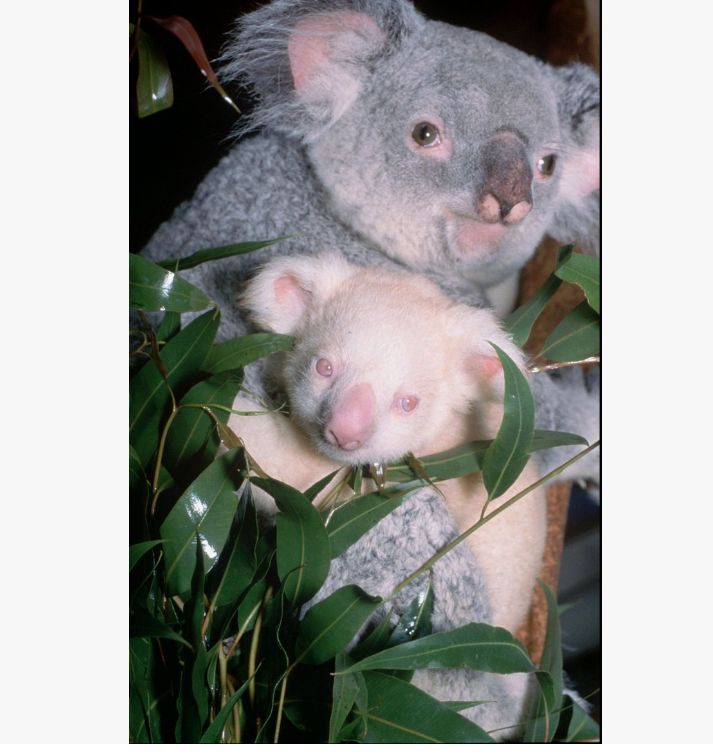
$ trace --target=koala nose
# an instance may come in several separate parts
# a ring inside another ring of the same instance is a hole
[[[369,383],[362,383],[351,387],[338,398],[332,410],[330,418],[324,431],[324,437],[330,443],[346,450],[355,450],[360,448],[371,435],[374,421],[375,407],[375,395]]]
[[[479,157],[479,164],[483,179],[482,190],[476,203],[476,209],[480,220],[486,223],[502,223],[506,225],[515,225],[524,219],[533,207],[532,188],[533,173],[525,146],[515,134],[501,133],[493,137],[482,147]]]

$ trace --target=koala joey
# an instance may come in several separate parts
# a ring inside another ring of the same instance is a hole
[[[295,336],[294,350],[279,357],[276,369],[289,397],[292,421],[280,415],[231,418],[231,426],[244,439],[247,449],[267,472],[303,490],[335,468],[335,463],[355,465],[396,460],[410,452],[423,457],[480,438],[493,438],[502,418],[503,368],[490,342],[498,345],[521,366],[524,359],[489,311],[452,302],[427,278],[412,274],[372,271],[351,264],[338,254],[328,253],[317,256],[282,258],[264,267],[248,286],[242,301],[259,326]],[[472,534],[467,541],[484,576],[493,623],[514,632],[528,612],[545,545],[547,507],[540,488]],[[450,513],[461,532],[475,523],[487,498],[480,473],[438,483]],[[536,465],[530,462],[515,488],[519,490],[538,479]],[[249,400],[239,399],[234,408],[244,410],[256,409]]]

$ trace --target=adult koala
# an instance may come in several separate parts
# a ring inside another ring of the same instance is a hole
[[[251,328],[235,304],[246,277],[258,264],[275,255],[339,250],[353,264],[425,272],[454,299],[507,312],[512,303],[500,292],[517,274],[545,233],[597,249],[599,228],[598,167],[599,85],[595,73],[581,64],[557,70],[482,34],[425,19],[405,0],[276,0],[241,19],[223,56],[222,80],[238,80],[252,87],[258,101],[250,119],[241,124],[241,133],[260,127],[260,133],[237,144],[147,245],[143,254],[153,259],[187,255],[199,249],[252,240],[297,235],[256,254],[213,262],[181,273],[221,305],[221,340],[244,335]],[[396,511],[335,562],[322,595],[347,582],[358,582],[369,592],[386,596],[411,563],[393,564],[395,553],[421,564],[456,533],[446,509],[432,492],[424,492]],[[490,728],[513,724],[521,717],[527,688],[512,677],[489,676],[461,671],[419,672],[417,683],[442,699],[500,699],[496,712],[478,706],[467,714]],[[458,548],[434,566],[434,631],[487,619],[489,610],[472,586],[480,579],[473,555]],[[546,374],[533,378],[540,426],[579,432],[588,437],[599,412],[581,380],[555,383]],[[258,365],[248,372],[249,387],[259,391],[266,380]],[[408,604],[414,592],[402,591],[396,602],[397,612]],[[540,463],[549,468],[558,462],[556,450]],[[578,474],[597,474],[595,463]]]

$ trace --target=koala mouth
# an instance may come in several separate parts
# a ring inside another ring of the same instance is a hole
[[[485,223],[465,214],[450,210],[446,214],[446,234],[449,248],[459,257],[463,257],[469,260],[485,260],[491,257],[500,247],[504,238],[508,234],[508,229],[505,225],[498,223]]]

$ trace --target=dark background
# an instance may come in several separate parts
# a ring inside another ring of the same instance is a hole
[[[171,34],[146,21],[144,27],[162,46],[172,73],[175,101],[171,108],[141,119],[136,118],[134,91],[137,61],[132,62],[130,74],[130,251],[138,253],[160,223],[169,218],[176,204],[190,198],[201,180],[235,142],[229,136],[238,114],[209,86],[184,48]],[[415,5],[429,18],[475,29],[549,62],[559,65],[576,59],[595,64],[599,60],[598,33],[583,17],[585,0],[504,0],[494,3],[441,0],[416,0]],[[598,690],[601,680],[600,633],[600,550],[598,509],[584,492],[575,487],[570,508],[558,598],[561,605],[571,606],[562,616],[562,626],[565,667],[577,692],[585,696]],[[180,15],[188,19],[198,31],[209,59],[215,60],[236,17],[262,4],[253,0],[199,2],[188,0],[144,0],[143,13],[158,17]],[[228,91],[242,112],[249,110],[250,102],[242,91]],[[591,696],[594,717],[600,719],[600,696],[598,692]],[[135,22],[137,2],[130,2],[130,20]]]

